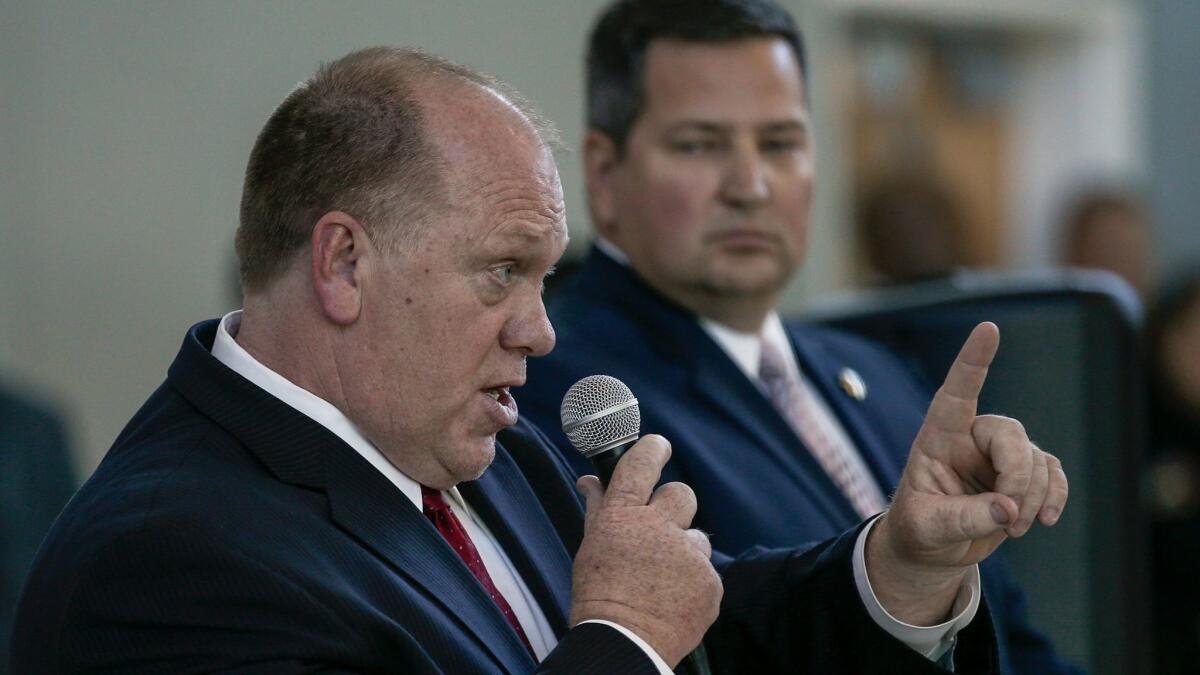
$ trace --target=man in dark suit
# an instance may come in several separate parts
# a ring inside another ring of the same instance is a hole
[[[978,418],[961,404],[976,396],[999,339],[993,326],[983,325],[968,341],[923,432],[925,440],[889,515],[810,548],[713,557],[706,536],[690,527],[696,499],[683,483],[656,485],[671,448],[662,437],[643,437],[622,460],[606,489],[591,475],[572,485],[566,467],[535,428],[520,421],[509,389],[524,383],[526,357],[548,353],[555,340],[539,296],[543,278],[567,245],[561,190],[544,128],[501,86],[469,70],[417,52],[377,47],[332,62],[290,94],[266,123],[247,168],[237,245],[245,294],[244,309],[191,328],[164,382],[132,420],[48,535],[19,602],[13,662],[16,672],[484,672],[665,673],[704,639],[713,671],[936,672],[951,659],[959,672],[994,672],[995,652],[986,608],[977,615],[977,562],[990,554],[1018,516],[1017,502],[1038,504],[1048,525],[1066,501],[1065,478],[1048,490],[1023,478],[1042,454],[1010,419]],[[946,624],[933,648],[892,636],[883,613],[915,625]],[[967,496],[966,476],[981,476],[981,493]],[[933,466],[955,471],[932,487]]]
[[[530,384],[518,394],[525,413],[548,433],[579,472],[589,469],[558,428],[559,403],[566,388],[581,377],[601,372],[626,381],[640,402],[643,431],[669,437],[675,450],[663,478],[688,483],[701,504],[694,525],[711,534],[714,548],[730,554],[830,537],[884,508],[896,486],[931,397],[894,358],[877,347],[845,334],[780,319],[774,307],[804,256],[813,181],[813,144],[805,84],[805,59],[800,36],[788,13],[768,0],[705,0],[679,5],[659,0],[614,2],[596,22],[587,58],[588,126],[583,156],[592,220],[600,238],[577,275],[550,304],[559,346],[530,367]],[[996,559],[985,568],[984,585],[998,626],[1003,663],[1007,672],[1070,672],[1045,639],[1028,626],[1021,594]],[[1037,513],[1027,504],[1010,535],[1023,535]],[[1053,458],[1035,470],[1042,483],[1060,469]]]

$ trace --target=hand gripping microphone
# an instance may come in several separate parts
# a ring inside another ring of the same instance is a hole
[[[604,375],[593,375],[584,378],[572,385],[564,396],[560,410],[560,417],[563,430],[574,447],[592,462],[603,485],[607,487],[617,463],[626,450],[638,440],[641,420],[639,404],[629,388],[618,379]],[[680,663],[679,671],[695,675],[712,675],[705,648],[702,643]]]
[[[638,438],[641,420],[638,402],[628,387],[618,379],[604,375],[593,375],[577,381],[566,393],[561,404],[560,415],[563,430],[574,447],[592,462],[603,485],[607,486],[619,459]]]

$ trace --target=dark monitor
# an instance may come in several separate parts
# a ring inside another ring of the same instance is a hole
[[[1003,545],[1015,575],[1028,595],[1032,623],[1050,635],[1060,653],[1095,674],[1148,673],[1147,521],[1138,492],[1146,443],[1138,339],[1141,309],[1132,290],[1115,276],[1099,272],[1067,271],[1017,275],[963,275],[946,281],[858,294],[814,309],[810,318],[871,338],[908,359],[916,372],[933,388],[939,385],[963,341],[978,321],[990,320],[1000,327],[1001,345],[981,396],[980,413],[998,413],[1021,420],[1034,442],[1061,458],[1070,481],[1071,496],[1061,522],[1051,530],[1035,527],[1027,536]]]

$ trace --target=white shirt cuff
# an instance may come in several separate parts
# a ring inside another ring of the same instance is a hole
[[[878,515],[861,532],[857,539],[853,555],[853,570],[858,593],[868,613],[879,627],[917,652],[934,661],[940,660],[954,645],[958,633],[968,625],[976,615],[981,595],[980,587],[981,583],[978,565],[973,565],[959,591],[951,610],[952,618],[936,626],[923,627],[907,624],[896,619],[887,612],[877,598],[867,576],[865,561],[865,544],[869,533],[878,521]]]
[[[673,671],[649,644],[637,635],[628,629],[618,624],[605,620],[594,619],[580,622],[580,624],[587,623],[596,623],[608,626],[618,631],[628,638],[644,652],[651,660],[661,675],[672,675]]]

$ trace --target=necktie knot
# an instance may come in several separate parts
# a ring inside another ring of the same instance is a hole
[[[761,344],[759,368],[759,380],[766,390],[773,404],[782,411],[789,409],[795,404],[796,384],[789,375],[785,359],[778,349],[770,342],[763,340]]]
[[[450,510],[449,504],[445,500],[440,491],[436,490],[427,486],[421,485],[423,512],[428,516],[435,513],[444,513]]]

